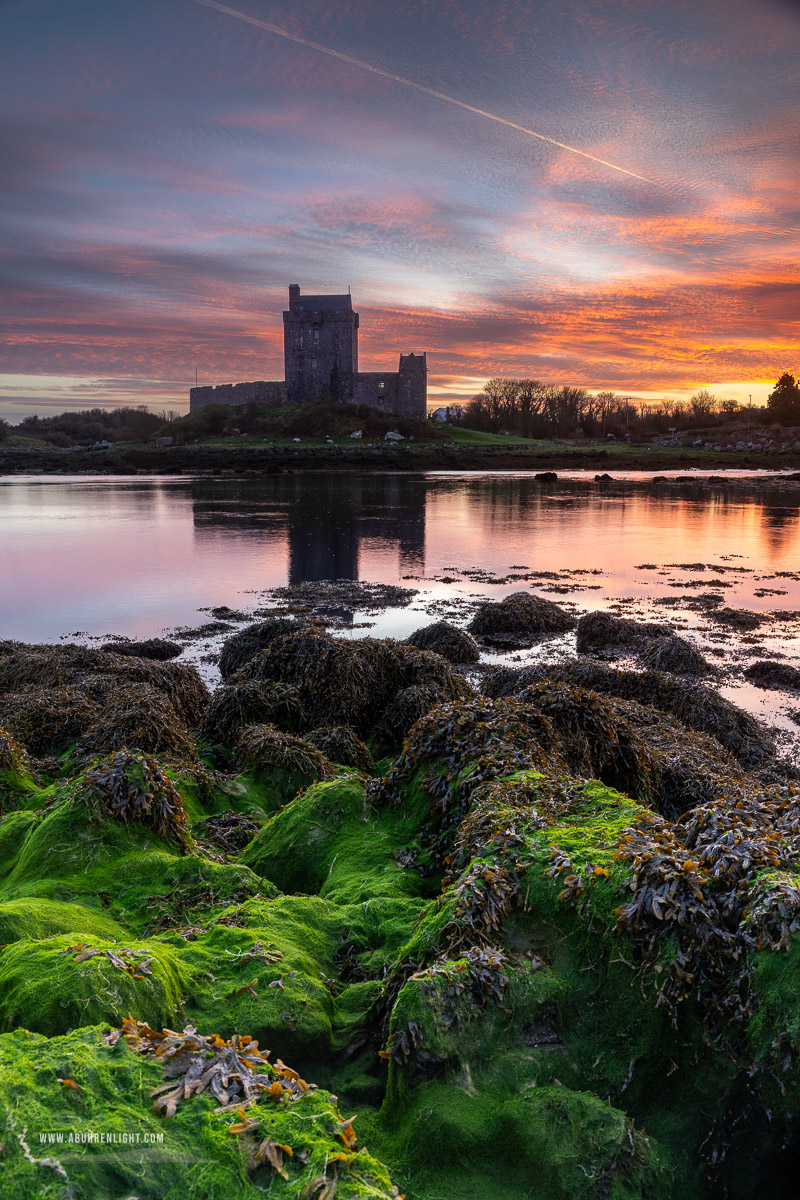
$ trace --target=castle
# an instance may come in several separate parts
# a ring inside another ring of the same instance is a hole
[[[236,405],[250,403],[346,403],[367,405],[388,413],[424,420],[427,414],[427,371],[426,354],[401,354],[397,372],[358,372],[358,342],[359,314],[353,310],[351,295],[302,295],[298,284],[289,287],[289,309],[283,312],[285,381],[263,381],[191,388],[190,393],[190,412],[213,403]]]

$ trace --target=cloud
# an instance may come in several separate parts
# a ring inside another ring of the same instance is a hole
[[[39,0],[34,12],[17,12],[0,93],[2,294],[0,324],[6,371],[29,378],[86,379],[85,394],[115,403],[137,391],[183,402],[197,363],[206,382],[281,377],[285,286],[296,280],[307,291],[351,288],[361,316],[361,356],[364,368],[391,366],[400,350],[428,350],[432,385],[446,394],[494,374],[530,374],[558,382],[650,390],[772,378],[777,368],[795,369],[800,330],[797,250],[800,225],[800,112],[794,86],[800,27],[778,0],[647,4],[640,0],[535,5],[505,0],[492,5],[344,0],[336,7],[314,0],[286,12],[270,2],[257,6],[265,21],[485,111],[658,179],[657,189],[429,94],[210,11],[144,1],[134,9],[96,4],[67,12],[53,0]],[[5,381],[14,405],[85,402],[81,384],[17,388]]]

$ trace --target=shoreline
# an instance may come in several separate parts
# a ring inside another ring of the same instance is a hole
[[[296,446],[292,444],[249,445],[237,440],[228,445],[213,444],[161,447],[137,444],[86,450],[0,446],[0,477],[22,475],[123,475],[127,474],[258,475],[300,471],[370,471],[449,470],[468,471],[507,470],[530,471],[665,471],[698,469],[706,471],[753,470],[800,471],[800,453],[717,452],[679,447],[672,449],[629,446],[577,447],[550,444],[534,447],[463,445],[439,442],[410,444]]]

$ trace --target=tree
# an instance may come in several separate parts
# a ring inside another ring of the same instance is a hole
[[[736,414],[740,411],[741,406],[739,401],[733,398],[726,398],[721,401],[720,408],[723,413],[729,416]]]
[[[0,442],[6,440],[10,435],[11,431],[11,427],[4,419],[0,418]]]
[[[692,420],[696,422],[703,422],[716,410],[716,399],[710,391],[706,388],[702,388],[691,396],[689,403],[689,415]]]
[[[772,418],[785,425],[793,425],[800,424],[800,385],[790,373],[785,372],[778,380],[773,391],[768,398],[767,407]]]

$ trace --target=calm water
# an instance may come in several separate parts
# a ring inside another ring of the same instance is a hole
[[[352,631],[403,636],[424,622],[426,611],[460,612],[453,605],[479,595],[501,596],[522,587],[556,591],[552,598],[586,610],[622,602],[626,611],[679,619],[706,649],[725,640],[692,601],[722,580],[725,604],[761,611],[800,610],[800,512],[795,498],[779,492],[746,499],[718,488],[701,496],[692,484],[676,489],[627,487],[624,494],[609,493],[576,474],[556,485],[543,485],[522,474],[434,474],[296,475],[256,479],[92,478],[0,479],[0,637],[37,641],[112,633],[141,636],[204,620],[197,609],[219,605],[250,609],[264,603],[263,591],[288,582],[336,578],[397,583],[404,579],[421,591],[412,606],[371,617],[373,627]],[[757,632],[757,641],[735,646],[756,658],[765,649],[800,658],[800,624],[784,618]],[[776,700],[733,679],[730,692],[756,712]],[[511,570],[562,573],[558,580],[491,582]],[[667,564],[708,564],[705,573]],[[657,602],[672,595],[677,604],[661,608]]]

